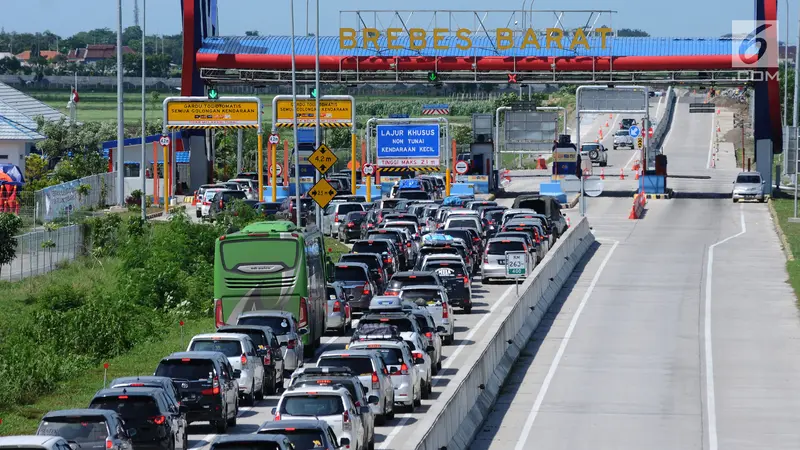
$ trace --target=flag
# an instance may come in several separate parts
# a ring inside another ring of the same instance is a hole
[[[74,87],[72,90],[71,99],[71,101],[74,103],[78,103],[79,101],[79,96],[77,91]]]

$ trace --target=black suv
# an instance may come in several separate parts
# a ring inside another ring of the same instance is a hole
[[[348,244],[352,239],[359,239],[362,234],[362,224],[369,213],[366,211],[353,211],[347,213],[345,220],[340,221],[338,228],[338,236],[341,241]]]
[[[265,391],[267,395],[275,395],[283,388],[284,363],[281,346],[270,327],[253,325],[232,325],[219,327],[216,333],[231,333],[246,334],[252,339],[256,347],[257,354],[262,360],[265,373]]]
[[[469,269],[462,262],[456,262],[436,260],[428,262],[424,265],[423,270],[435,272],[443,282],[446,292],[451,304],[463,308],[467,314],[471,313],[472,306],[471,301],[471,293]]]
[[[232,368],[226,356],[219,352],[176,352],[162,359],[155,371],[155,375],[170,377],[180,390],[183,396],[181,403],[187,407],[187,422],[210,421],[218,434],[224,434],[229,426],[235,426],[238,413],[239,391],[237,379],[241,372]]]
[[[112,388],[147,387],[152,388],[161,388],[165,393],[170,403],[177,407],[181,404],[182,395],[170,378],[157,376],[137,376],[133,377],[123,377],[117,378],[111,381],[107,387]]]
[[[210,208],[209,215],[211,219],[214,219],[228,208],[237,200],[246,200],[246,194],[244,191],[236,190],[223,190],[225,191],[220,191],[212,198]]]
[[[363,263],[351,262],[345,263],[337,263],[334,267],[334,280],[340,284],[347,295],[352,297],[350,304],[352,311],[359,311],[368,309],[373,296],[378,295],[377,288],[373,278],[370,274],[370,267]]]
[[[621,123],[620,124],[620,129],[625,130],[629,129],[632,126],[638,125],[635,119],[625,118],[627,119],[622,119]]]
[[[388,281],[388,275],[385,269],[381,255],[374,253],[350,253],[346,254],[341,254],[339,262],[342,263],[362,263],[367,265],[370,271],[371,279],[376,284],[377,295],[382,295]]]
[[[186,407],[182,406],[176,408],[170,404],[162,388],[132,387],[130,388],[119,388],[103,389],[97,392],[89,404],[90,409],[108,410],[115,411],[124,420],[135,447],[147,447],[167,450],[184,449],[188,448],[188,426],[185,415]]]
[[[443,282],[435,272],[429,271],[406,271],[396,273],[390,280],[384,293],[384,295],[388,295],[395,296],[399,295],[401,288],[405,285],[426,285],[445,286]]]

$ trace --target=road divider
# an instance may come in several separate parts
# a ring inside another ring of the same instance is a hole
[[[424,432],[397,448],[421,450],[467,449],[497,398],[501,387],[516,360],[578,262],[595,241],[585,217],[563,235],[520,287],[521,295],[503,308],[498,317],[491,323],[483,339],[475,343],[476,350],[460,365],[460,369],[449,382],[446,389],[420,421],[418,428]]]

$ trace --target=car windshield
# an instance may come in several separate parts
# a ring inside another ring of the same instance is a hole
[[[443,230],[438,234],[448,235],[454,238],[461,239],[469,243],[472,239],[470,232],[466,230],[451,230]]]
[[[599,144],[585,144],[583,145],[582,146],[582,151],[587,152],[592,150],[599,149]]]
[[[452,219],[448,221],[447,228],[456,228],[460,227],[475,228],[477,227],[475,219]]]
[[[452,247],[446,247],[436,246],[434,247],[423,247],[419,252],[421,257],[429,255],[443,254],[448,255],[455,255],[460,256],[460,252],[456,248]]]
[[[412,235],[418,233],[417,225],[413,223],[403,223],[391,222],[387,222],[385,226],[387,228],[393,228],[404,229],[408,231]]]
[[[394,285],[398,287],[404,284],[433,285],[437,285],[437,281],[435,277],[428,275],[421,275],[399,276],[395,275],[390,281],[397,283]]]
[[[413,326],[411,321],[405,317],[400,318],[400,317],[393,318],[389,317],[383,317],[379,318],[375,317],[369,317],[367,318],[362,318],[359,322],[359,329],[366,328],[366,325],[392,325],[397,326],[399,332],[409,332],[416,331]]]
[[[347,214],[347,220],[350,221],[359,222],[363,221],[364,217],[366,216],[367,212],[363,211],[352,211]]]
[[[398,232],[394,232],[390,230],[373,230],[367,233],[367,239],[376,239],[374,238],[382,239],[386,239],[391,240],[395,242],[401,242],[402,238]]]
[[[355,211],[363,211],[364,209],[362,205],[358,204],[340,204],[338,207],[338,214],[342,215]]]
[[[625,130],[620,130],[615,133],[615,136],[629,136],[629,132]]]
[[[296,396],[298,395],[285,396],[281,404],[280,413],[293,416],[328,416],[339,415],[345,412],[342,398],[338,395],[316,395],[308,394],[305,396]]]
[[[507,252],[512,251],[523,251],[523,247],[524,245],[522,241],[502,240],[504,241],[495,241],[490,243],[488,249],[488,253],[494,255],[503,255]]]
[[[260,330],[248,330],[234,329],[230,330],[217,331],[217,333],[231,333],[244,334],[248,335],[259,348],[264,348],[269,345],[264,333]]]
[[[190,347],[189,351],[208,351],[221,352],[227,357],[237,357],[243,354],[241,345],[238,340],[208,339],[199,339],[193,341]]]
[[[337,281],[347,281],[366,282],[368,279],[367,273],[359,266],[336,266],[335,268],[334,279]]]
[[[401,291],[400,296],[402,299],[417,303],[423,302],[426,303],[433,303],[442,301],[442,297],[441,293],[437,290],[417,290],[412,289]]]
[[[237,325],[256,325],[269,327],[275,335],[285,335],[291,332],[291,325],[286,317],[280,316],[247,316],[243,317],[239,317],[237,321]]]
[[[496,222],[500,221],[504,212],[503,210],[496,210],[498,211],[493,211],[489,212],[486,216],[487,220]]]
[[[69,441],[74,441],[80,443],[100,442],[105,446],[105,441],[109,434],[108,428],[106,423],[102,417],[94,416],[72,416],[68,417],[55,417],[42,420],[36,433],[37,435],[52,436],[59,436]]]
[[[371,359],[368,357],[347,357],[343,356],[341,357],[335,356],[337,357],[325,357],[321,359],[318,364],[318,367],[342,367],[349,368],[354,374],[365,375],[369,375],[374,371]]]
[[[378,269],[378,260],[375,256],[368,254],[343,254],[340,258],[340,262],[362,263],[366,265],[372,269]],[[338,274],[338,268],[336,273]]]
[[[375,240],[377,241],[365,242],[357,242],[353,245],[352,252],[357,253],[379,253],[389,252],[389,248],[390,242]]]
[[[259,431],[259,434],[278,434],[286,436],[291,443],[298,449],[325,449],[323,433],[319,430],[313,429],[307,429],[289,428],[287,429],[275,429]]]
[[[191,380],[191,381],[212,379],[211,378],[214,371],[213,364],[210,360],[202,359],[196,359],[185,358],[181,359],[171,359],[166,361],[162,361],[158,366],[155,373],[156,376],[162,376],[177,379]]]
[[[739,175],[737,178],[736,182],[739,183],[753,184],[757,184],[761,183],[761,179],[759,175]]]
[[[401,350],[394,348],[387,348],[384,347],[380,348],[370,348],[370,350],[374,350],[378,352],[382,359],[385,365],[390,366],[397,366],[403,364],[403,358]]]
[[[401,190],[396,194],[397,198],[409,199],[414,200],[426,200],[430,198],[429,194],[425,191],[409,190]]]
[[[451,278],[465,275],[465,273],[463,265],[446,262],[433,261],[425,264],[422,269],[428,271],[435,271],[440,278]]]
[[[90,408],[97,409],[111,410],[116,412],[126,420],[133,419],[142,419],[162,415],[154,398],[147,396],[121,395],[119,396],[114,396],[95,398],[90,404]]]

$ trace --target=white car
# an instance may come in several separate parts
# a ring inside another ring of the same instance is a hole
[[[634,150],[634,139],[630,135],[628,130],[618,130],[614,135],[613,145],[613,149],[617,149],[620,147],[629,147]]]
[[[475,229],[482,236],[484,236],[484,231],[479,216],[475,215],[450,215],[444,223],[443,229],[456,228],[462,227]]]
[[[379,400],[377,404],[372,403],[369,405],[380,424],[395,417],[394,406],[395,399],[393,385],[387,368],[378,354],[373,351],[356,350],[352,351],[348,349],[341,351],[328,351],[321,354],[317,362],[316,367],[342,367],[349,368],[359,379],[368,390],[367,396],[377,396]]]
[[[507,277],[506,272],[506,252],[513,251],[524,252],[528,257],[527,265],[529,272],[535,265],[531,262],[528,250],[524,240],[520,238],[514,238],[510,239],[502,238],[493,238],[488,241],[484,255],[484,261],[482,265],[482,284],[487,285],[490,278],[499,278],[504,279]]]
[[[186,351],[211,351],[224,353],[234,370],[241,370],[241,375],[238,380],[240,396],[244,398],[247,404],[252,405],[258,400],[262,400],[264,396],[265,373],[262,359],[258,357],[254,343],[248,335],[235,333],[210,333],[193,336]]]
[[[593,164],[596,163],[601,167],[606,167],[608,163],[608,155],[607,150],[601,143],[589,143],[581,145],[581,150],[580,154],[582,159],[589,159]]]
[[[347,202],[337,202],[335,203],[330,203],[324,210],[321,229],[323,233],[335,238],[338,238],[339,222],[344,220],[349,212],[358,211],[365,211],[364,207],[361,203]]]
[[[363,406],[357,407],[348,390],[343,385],[333,385],[329,386],[311,386],[289,387],[282,395],[278,402],[277,407],[272,410],[275,420],[310,419],[323,420],[331,427],[338,438],[348,438],[355,449],[366,450],[369,445],[367,437],[364,431],[363,416],[370,406]]]
[[[421,405],[422,398],[428,398],[432,386],[427,381],[423,383],[423,379],[420,375],[420,371],[416,367],[416,362],[408,346],[402,338],[398,340],[369,340],[350,343],[350,349],[357,350],[371,350],[379,353],[389,371],[394,389],[395,401],[401,403],[411,411],[417,406]],[[420,359],[418,363],[423,364],[424,360]]]
[[[420,303],[424,304],[424,308],[431,314],[438,331],[440,326],[445,330],[440,332],[445,344],[451,344],[454,340],[455,327],[454,324],[454,310],[449,301],[446,290],[443,286],[419,285],[406,285],[401,288],[399,295],[402,299],[411,301],[421,306]]]
[[[247,198],[253,200],[257,199],[258,191],[258,186],[257,182],[251,179],[247,178],[235,178],[227,181],[230,183],[235,183],[239,184],[246,193]]]
[[[200,209],[200,213],[199,217],[205,218],[210,216],[210,208],[212,200],[218,192],[223,191],[228,189],[225,188],[212,188],[206,190],[203,195],[202,200],[202,204],[198,203],[197,207]]]
[[[12,436],[0,437],[0,449],[7,450],[71,450],[71,446],[67,440],[62,437],[56,436],[30,435]]]

